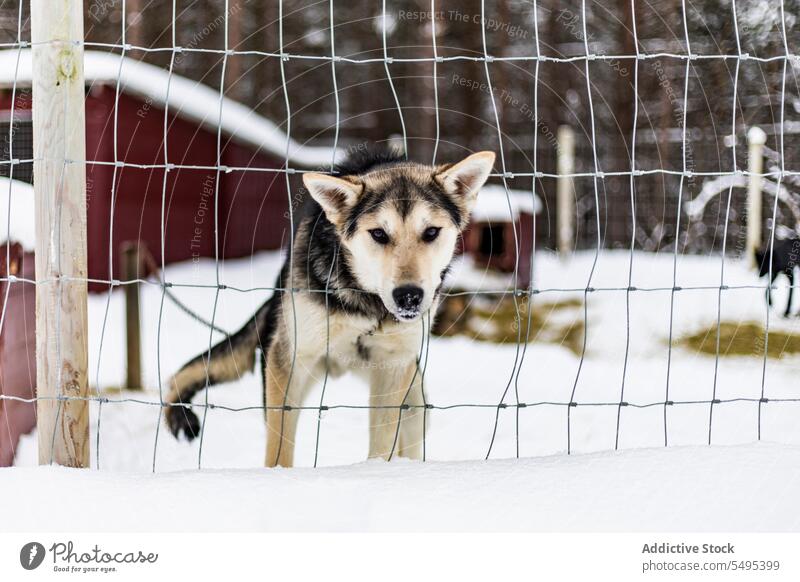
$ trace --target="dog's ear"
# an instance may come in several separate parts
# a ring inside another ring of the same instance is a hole
[[[492,170],[495,159],[495,153],[488,151],[483,151],[471,155],[456,164],[439,168],[434,177],[438,184],[468,212],[472,210],[479,190],[483,186]]]
[[[352,178],[340,178],[318,173],[304,173],[303,178],[303,183],[315,201],[321,206],[327,217],[334,224],[341,224],[345,218],[348,210],[354,206],[363,192],[363,184]]]

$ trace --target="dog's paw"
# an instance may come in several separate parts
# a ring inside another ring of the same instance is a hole
[[[166,412],[166,422],[172,434],[178,439],[182,432],[186,437],[187,441],[191,441],[200,434],[200,422],[196,414],[190,408],[182,406],[168,406]]]

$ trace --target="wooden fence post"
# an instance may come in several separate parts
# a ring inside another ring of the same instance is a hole
[[[138,390],[142,389],[141,372],[140,286],[137,282],[124,285],[125,295],[126,339],[126,390]],[[123,281],[133,281],[140,278],[140,260],[138,248],[138,241],[132,241],[124,244],[121,248],[123,276]]]
[[[89,429],[87,335],[87,264],[85,142],[85,89],[83,69],[83,8],[82,0],[31,0],[31,15],[34,166],[34,184],[36,215],[36,268],[37,420],[40,464],[54,463],[74,467],[87,467],[89,463]]]
[[[575,161],[575,138],[573,129],[569,126],[563,125],[558,127],[557,140],[557,172],[559,176],[557,180],[556,203],[557,235],[557,250],[560,256],[565,257],[573,250],[575,231],[575,202],[574,181],[570,175],[574,173]]]
[[[763,170],[763,152],[766,141],[766,134],[760,127],[752,126],[747,133],[748,145],[748,170],[749,174],[747,196],[747,233],[745,254],[744,258],[751,267],[756,267],[755,251],[759,249],[762,243],[762,194],[763,178],[760,174]]]

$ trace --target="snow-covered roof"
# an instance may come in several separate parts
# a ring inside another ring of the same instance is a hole
[[[506,190],[501,184],[487,184],[481,190],[478,195],[476,204],[471,216],[471,221],[498,222],[507,222],[511,220],[516,221],[521,213],[532,214],[538,214],[541,210],[542,204],[540,198],[529,191],[510,189]],[[509,202],[511,207],[509,212]]]
[[[86,84],[115,85],[119,76],[121,91],[149,100],[161,106],[168,106],[170,111],[192,120],[215,131],[220,125],[223,132],[237,141],[246,143],[283,159],[287,156],[287,135],[276,124],[246,106],[227,97],[223,98],[221,125],[219,114],[220,108],[219,92],[203,84],[175,74],[170,75],[167,70],[117,54],[95,51],[84,51],[84,72]],[[27,87],[31,85],[31,50],[12,49],[0,51],[0,86],[12,87],[16,79],[17,86]],[[307,146],[290,139],[289,146],[289,160],[291,164],[308,168],[326,168],[330,166],[333,154],[332,148]]]
[[[8,241],[20,243],[26,251],[33,251],[35,247],[35,223],[34,194],[32,185],[16,180],[10,180],[5,177],[0,177],[0,245]],[[10,234],[8,229],[9,221],[9,209],[10,207]],[[11,195],[11,203],[9,207],[9,194]]]

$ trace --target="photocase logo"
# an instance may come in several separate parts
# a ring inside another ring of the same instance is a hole
[[[41,543],[35,542],[29,542],[23,546],[20,552],[20,562],[23,568],[27,570],[33,570],[40,566],[44,559],[46,552],[44,547]]]

